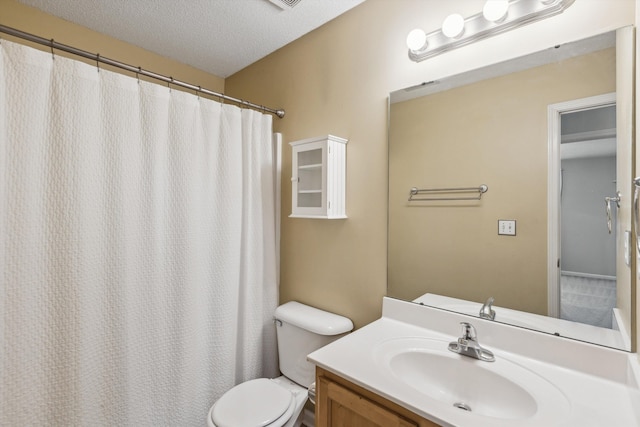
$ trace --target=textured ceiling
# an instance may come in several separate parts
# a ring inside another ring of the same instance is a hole
[[[23,4],[35,7],[45,12],[200,69],[221,77],[225,78],[329,21],[364,1],[360,0],[302,0],[293,8],[284,10],[265,0],[44,0],[18,0]]]

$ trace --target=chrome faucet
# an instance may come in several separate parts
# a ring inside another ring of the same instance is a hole
[[[479,317],[490,320],[495,320],[496,313],[495,312],[492,307],[492,305],[494,301],[494,297],[489,297],[486,302],[485,302],[481,308],[479,313]]]
[[[492,352],[481,347],[477,339],[477,334],[475,328],[469,322],[461,322],[462,330],[462,336],[456,341],[450,342],[448,346],[449,350],[456,353],[483,361],[491,362],[495,361],[495,357]]]

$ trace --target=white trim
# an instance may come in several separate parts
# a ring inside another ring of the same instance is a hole
[[[548,205],[547,217],[548,225],[547,250],[548,316],[559,318],[560,314],[560,287],[559,278],[560,270],[559,266],[560,252],[560,194],[560,158],[561,124],[560,115],[563,113],[593,109],[616,103],[616,92],[607,94],[568,101],[561,103],[548,105],[548,187],[547,191]]]
[[[280,251],[281,207],[281,190],[282,186],[281,182],[282,172],[282,146],[283,138],[282,133],[273,133],[273,140],[274,172],[274,192],[275,235],[276,259],[276,278],[279,288],[280,280]]]

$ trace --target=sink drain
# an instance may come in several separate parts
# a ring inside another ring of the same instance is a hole
[[[470,406],[464,403],[460,402],[457,402],[452,405],[455,407],[462,410],[471,412],[472,410]]]

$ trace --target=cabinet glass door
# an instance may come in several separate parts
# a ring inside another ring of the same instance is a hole
[[[292,154],[293,172],[292,217],[320,217],[326,214],[327,197],[326,192],[327,148],[325,141],[320,141],[294,145]]]
[[[323,157],[322,148],[318,148],[304,151],[297,152],[297,175],[298,179],[297,188],[297,206],[301,208],[322,208],[322,163]]]

